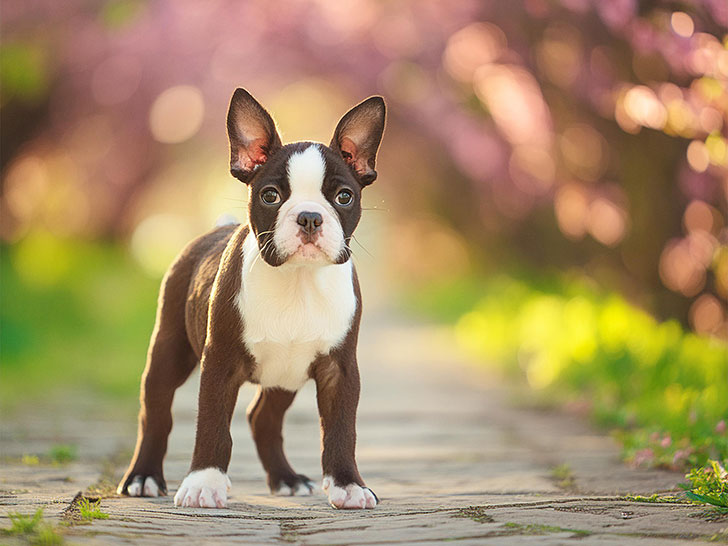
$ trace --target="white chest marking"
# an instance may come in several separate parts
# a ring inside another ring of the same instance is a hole
[[[343,264],[322,265],[306,264],[286,264],[274,268],[260,258],[256,260],[259,251],[253,234],[249,234],[244,242],[242,276],[242,285],[237,302],[243,323],[243,342],[256,361],[256,379],[262,387],[280,387],[295,392],[308,380],[308,368],[318,354],[325,354],[342,342],[349,331],[356,307],[356,299],[353,286],[351,259]]]

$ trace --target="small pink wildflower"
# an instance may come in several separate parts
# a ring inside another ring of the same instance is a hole
[[[635,453],[633,462],[635,466],[640,466],[646,463],[650,463],[654,458],[654,451],[650,448],[646,448],[640,450]]]
[[[687,459],[692,452],[692,448],[687,448],[685,449],[680,449],[675,452],[672,463],[676,467],[680,467]]]
[[[716,433],[720,434],[724,434],[726,430],[726,424],[725,420],[720,420],[717,424],[715,428]]]
[[[672,442],[671,443],[671,438],[669,435],[665,435],[667,436],[663,437],[660,443],[660,445],[664,448],[666,448],[670,446]]]

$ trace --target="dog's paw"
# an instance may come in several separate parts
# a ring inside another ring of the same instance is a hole
[[[129,478],[120,483],[117,489],[117,493],[135,497],[156,497],[166,495],[166,485],[163,480],[151,476],[139,474],[131,474]]]
[[[174,498],[175,506],[210,508],[223,508],[227,506],[227,494],[231,487],[231,482],[228,476],[219,469],[211,468],[191,472],[182,482]]]
[[[352,483],[342,487],[335,485],[334,479],[329,476],[325,476],[322,484],[322,488],[328,495],[329,502],[331,506],[337,509],[372,509],[377,505],[378,500],[375,494],[368,487],[362,487],[355,483]]]
[[[279,480],[278,486],[271,487],[271,494],[278,496],[307,496],[313,494],[316,486],[309,478],[303,475],[294,475],[289,478]]]

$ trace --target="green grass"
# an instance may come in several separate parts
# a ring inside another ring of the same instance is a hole
[[[685,500],[673,495],[661,495],[656,493],[649,496],[637,495],[628,495],[624,497],[624,501],[625,500],[632,502],[652,503],[657,504],[684,503]]]
[[[2,355],[0,398],[3,409],[13,409],[19,402],[51,398],[55,392],[72,389],[80,394],[86,392],[107,398],[136,396],[154,319],[159,280],[150,278],[139,269],[123,248],[107,244],[67,241],[35,233],[13,247],[0,246],[0,344]]]
[[[10,528],[2,530],[3,534],[23,538],[31,544],[38,545],[56,545],[64,543],[63,537],[57,533],[53,526],[45,521],[43,517],[43,510],[39,509],[32,515],[28,515],[12,512],[8,514],[11,522]]]
[[[719,512],[724,514],[728,514],[728,473],[724,467],[717,461],[711,460],[705,467],[692,469],[686,476],[691,484],[682,486],[687,491],[686,495],[692,501],[696,503],[705,504],[709,505]]]
[[[725,424],[728,408],[728,346],[723,342],[699,337],[682,329],[675,320],[661,323],[617,295],[603,293],[583,279],[520,279],[502,276],[483,279],[463,279],[410,292],[406,305],[415,312],[453,323],[459,343],[486,364],[507,376],[526,383],[539,397],[586,408],[596,422],[617,431],[624,448],[624,457],[634,464],[682,469],[704,465],[708,459],[728,460],[728,437]]]
[[[61,465],[71,462],[77,459],[77,446],[61,444],[52,447],[49,452],[48,456],[52,464]]]
[[[575,479],[571,467],[566,463],[556,466],[551,469],[551,476],[557,484],[560,487],[564,489],[570,489],[575,487]]]
[[[100,500],[92,501],[87,498],[82,498],[78,504],[78,508],[82,519],[88,521],[92,521],[96,519],[108,519],[110,515],[100,510]]]

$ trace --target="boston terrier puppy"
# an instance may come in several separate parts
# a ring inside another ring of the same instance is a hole
[[[371,97],[354,107],[340,119],[329,146],[309,141],[283,145],[270,114],[245,90],[238,88],[232,96],[227,118],[231,174],[249,187],[248,225],[221,226],[191,242],[174,261],[162,281],[156,320],[141,385],[138,437],[134,456],[117,490],[121,494],[152,497],[167,494],[162,465],[172,424],[171,406],[174,395],[200,361],[201,367],[197,432],[190,470],[173,498],[176,506],[225,508],[231,483],[227,473],[232,447],[230,425],[240,386],[247,381],[258,385],[257,395],[246,412],[253,436],[272,494],[310,495],[314,487],[310,479],[294,471],[283,452],[282,427],[284,414],[307,379],[315,380],[322,433],[323,488],[333,508],[352,509],[374,508],[379,501],[360,476],[355,458],[355,425],[360,386],[356,352],[362,305],[359,285],[349,245],[361,215],[361,190],[376,179],[375,159],[385,126],[385,103],[381,97]]]

